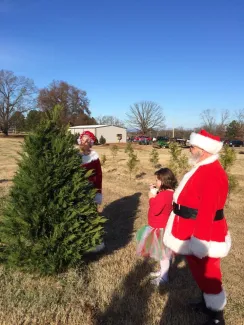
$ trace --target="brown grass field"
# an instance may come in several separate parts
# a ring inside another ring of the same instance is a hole
[[[103,168],[103,185],[104,201],[100,211],[108,218],[105,241],[106,249],[103,253],[89,258],[83,270],[74,269],[58,276],[48,277],[43,277],[7,270],[0,265],[0,325],[124,325],[188,325],[201,324],[205,319],[204,314],[197,314],[187,309],[187,301],[199,296],[199,292],[190,274],[184,259],[180,257],[174,260],[170,273],[170,283],[164,287],[158,289],[151,285],[149,278],[149,272],[156,267],[153,261],[138,259],[135,253],[135,231],[147,222],[148,197],[148,184],[154,181],[154,168],[149,165],[149,155],[152,146],[137,146],[136,151],[140,160],[139,168],[131,181],[126,166],[127,155],[121,145],[117,156],[113,159],[108,145],[95,147],[99,154],[106,154],[108,160]],[[228,257],[222,259],[223,281],[228,297],[228,303],[225,310],[226,325],[239,325],[244,324],[244,288],[243,284],[244,274],[243,268],[244,228],[242,223],[244,207],[243,197],[244,183],[244,155],[240,155],[237,147],[237,160],[232,171],[238,178],[240,187],[238,191],[232,195],[226,208],[226,214],[232,236],[232,250]],[[0,138],[0,196],[4,197],[8,192],[14,174],[17,168],[16,159],[21,148],[22,139],[6,138]],[[168,149],[159,149],[161,165],[165,166],[169,158]]]

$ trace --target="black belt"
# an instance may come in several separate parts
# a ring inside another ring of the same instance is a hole
[[[191,219],[195,220],[198,212],[198,210],[196,209],[191,208],[174,203],[173,204],[173,211],[176,215],[186,219]],[[221,210],[217,210],[215,216],[214,221],[218,221],[223,219],[224,217],[224,212],[222,208]]]

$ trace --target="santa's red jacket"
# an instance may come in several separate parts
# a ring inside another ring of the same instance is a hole
[[[214,155],[200,162],[185,175],[179,185],[174,194],[174,202],[178,204],[178,208],[185,207],[197,209],[197,214],[195,219],[187,219],[177,215],[173,211],[171,214],[165,230],[164,240],[164,244],[175,252],[184,255],[194,255],[200,258],[207,256],[217,258],[226,256],[230,250],[231,242],[225,217],[220,220],[214,220],[216,211],[224,208],[228,192],[228,179],[224,170],[218,160],[218,155]]]

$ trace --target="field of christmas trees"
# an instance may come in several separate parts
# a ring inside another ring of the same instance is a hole
[[[149,274],[155,266],[153,262],[136,258],[135,250],[135,231],[146,223],[148,204],[148,184],[154,181],[153,173],[159,165],[167,165],[170,161],[169,149],[162,149],[152,152],[151,146],[135,146],[131,149],[120,146],[95,146],[103,164],[103,189],[104,201],[98,214],[92,202],[95,193],[89,186],[85,173],[79,167],[76,148],[64,129],[60,132],[50,121],[39,133],[23,142],[20,138],[0,138],[0,194],[1,224],[0,307],[0,324],[49,325],[147,325],[155,324],[170,325],[174,324],[191,325],[192,319],[196,322],[204,320],[204,316],[191,313],[187,309],[185,302],[198,294],[198,290],[192,279],[184,260],[178,257],[174,260],[170,275],[171,282],[160,291],[150,284]],[[243,309],[244,295],[242,287],[244,231],[242,223],[244,179],[244,157],[236,148],[236,161],[230,172],[238,178],[239,186],[231,194],[226,211],[233,242],[230,255],[222,261],[225,288],[228,295],[228,303],[226,309],[226,318],[227,324],[243,325],[244,313]],[[103,231],[104,220],[103,215],[105,219],[105,251],[98,254],[85,254],[100,241]],[[186,149],[183,154],[188,154]]]

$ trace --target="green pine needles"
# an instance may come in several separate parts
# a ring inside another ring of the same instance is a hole
[[[27,271],[36,271],[42,274],[51,274],[63,271],[70,267],[77,266],[81,261],[84,254],[100,243],[104,232],[103,225],[106,219],[98,215],[96,204],[94,202],[95,191],[87,179],[90,174],[80,167],[81,161],[77,150],[73,145],[73,138],[66,128],[59,126],[58,121],[60,110],[57,106],[51,115],[39,125],[35,133],[31,134],[25,139],[18,170],[15,176],[7,205],[0,226],[0,239],[3,249],[0,253],[1,259],[9,266],[15,266]]]

